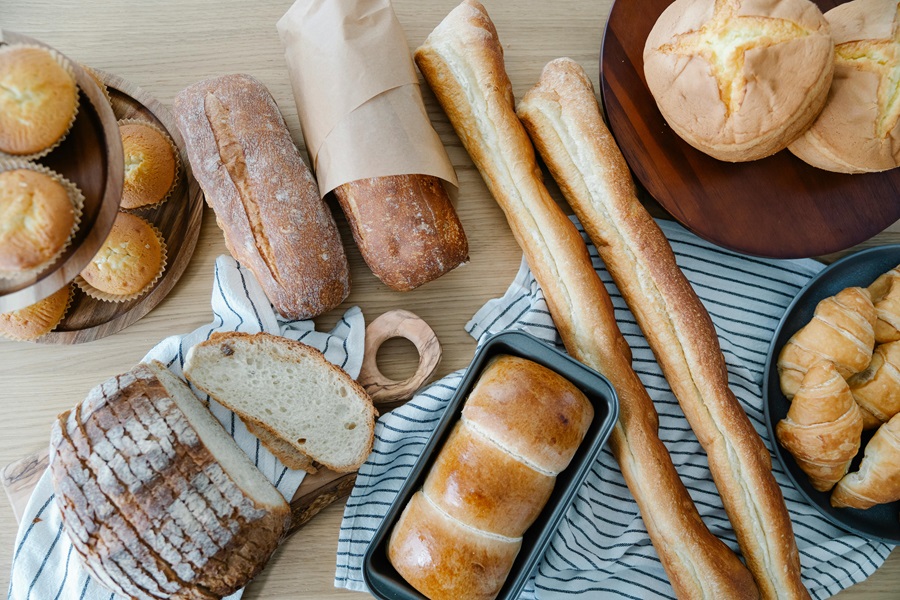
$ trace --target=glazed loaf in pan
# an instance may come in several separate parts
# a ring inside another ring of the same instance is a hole
[[[202,81],[183,90],[176,96],[173,111],[185,142],[192,169],[223,231],[228,249],[239,262],[251,270],[277,311],[287,319],[304,319],[318,315],[338,305],[349,293],[350,286],[348,265],[335,222],[325,203],[320,199],[315,181],[293,142],[279,110],[268,90],[255,78],[238,74]]]
[[[466,401],[460,420],[440,451],[422,489],[414,495],[396,523],[388,544],[388,555],[393,567],[412,585],[432,600],[491,600],[498,594],[522,544],[522,536],[540,513],[552,491],[557,474],[567,467],[586,433],[595,413],[592,404],[576,386],[552,370],[524,358],[505,355],[497,357],[486,367]]]

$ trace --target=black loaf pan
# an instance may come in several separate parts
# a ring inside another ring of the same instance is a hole
[[[550,499],[535,522],[525,533],[520,551],[496,600],[512,600],[518,597],[524,587],[608,438],[618,418],[618,399],[612,386],[605,377],[529,334],[516,331],[507,331],[495,335],[486,341],[476,353],[446,411],[429,439],[368,547],[363,563],[365,583],[374,596],[382,600],[422,600],[426,598],[403,579],[388,560],[387,545],[393,526],[414,493],[421,488],[439,451],[460,417],[464,403],[487,363],[494,356],[505,354],[529,359],[563,376],[579,388],[593,404],[595,414],[585,437],[570,464],[558,477]]]

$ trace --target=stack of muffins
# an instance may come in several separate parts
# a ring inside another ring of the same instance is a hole
[[[79,188],[62,176],[35,162],[57,148],[71,130],[79,110],[79,92],[71,65],[64,57],[46,48],[23,44],[0,46],[0,279],[23,281],[37,278],[55,265],[78,232],[84,200]],[[122,302],[141,297],[159,280],[166,266],[166,247],[162,234],[142,216],[120,212],[104,245],[75,281],[85,294],[102,301]],[[154,208],[168,199],[178,182],[180,166],[173,141],[161,130],[150,122],[129,120],[119,122],[124,154],[125,177],[121,208],[134,212]],[[70,284],[42,301],[21,310],[0,314],[0,336],[18,340],[34,340],[56,328],[65,316],[76,292]],[[88,69],[89,74],[110,99],[100,78]]]
[[[647,84],[669,126],[688,143],[704,153],[724,161],[739,162],[760,159],[786,148],[809,165],[830,171],[852,173],[885,171],[900,165],[900,4],[895,0],[853,0],[822,14],[810,0],[783,0],[773,3],[756,3],[749,0],[676,0],[663,12],[648,37],[644,51],[644,72]]]

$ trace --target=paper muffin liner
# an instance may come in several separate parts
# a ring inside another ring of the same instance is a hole
[[[152,122],[147,120],[128,118],[130,119],[121,119],[117,122],[119,126],[127,124],[135,124],[150,127],[160,133],[167,142],[172,150],[175,161],[175,171],[173,181],[166,195],[156,203],[143,205],[135,208],[128,208],[120,207],[120,210],[138,215],[142,212],[157,208],[169,200],[172,195],[179,185],[182,169],[182,165],[179,151],[173,140],[166,130]]]
[[[38,340],[45,335],[55,330],[68,314],[73,304],[75,293],[74,294],[75,287],[71,282],[65,286],[68,290],[68,298],[65,306],[61,314],[55,323],[45,332],[37,336],[31,337],[27,337],[17,336],[10,332],[0,330],[0,338],[15,341],[32,342]]]
[[[25,169],[37,172],[51,177],[65,187],[73,206],[73,225],[67,240],[51,258],[37,266],[23,271],[5,271],[0,268],[0,279],[19,281],[30,278],[42,272],[59,258],[71,244],[74,236],[78,232],[82,217],[84,202],[84,196],[76,185],[54,171],[42,165],[23,160],[16,160],[0,158],[0,173],[20,169]]]
[[[165,239],[162,233],[156,226],[145,219],[142,219],[149,225],[160,242],[161,250],[161,257],[160,266],[157,275],[146,285],[138,292],[128,295],[118,295],[105,292],[96,288],[85,280],[80,274],[74,279],[74,283],[86,294],[92,298],[102,301],[120,303],[129,301],[140,297],[150,291],[157,283],[165,272],[167,265],[167,247]]]
[[[108,103],[112,106],[112,101],[108,86],[104,83],[96,70],[82,63],[79,63],[80,67],[87,72],[88,72],[92,79],[97,84]]]
[[[77,80],[71,62],[65,57],[53,49],[35,44],[19,43],[0,47],[0,54],[15,48],[35,48],[50,53],[54,60],[63,67],[72,79],[76,86],[75,105],[72,116],[66,130],[60,138],[54,143],[46,148],[35,153],[24,155],[10,154],[0,151],[0,159],[19,160],[31,161],[45,156],[58,147],[66,138],[71,131],[80,110],[80,95]]]

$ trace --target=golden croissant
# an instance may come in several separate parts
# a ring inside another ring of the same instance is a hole
[[[780,354],[777,364],[782,392],[790,399],[796,393],[807,370],[820,361],[831,361],[844,379],[863,370],[869,365],[874,347],[875,310],[868,291],[864,288],[852,287],[843,290],[834,296],[822,300],[817,306],[812,320],[789,339]]]
[[[895,267],[875,280],[868,288],[875,307],[877,319],[875,327],[875,337],[876,343],[881,344],[900,340],[900,267]]]
[[[831,499],[832,506],[866,509],[876,505],[900,500],[900,415],[896,415],[878,429],[866,446],[863,459],[858,471],[844,476],[835,487]]]
[[[900,412],[900,341],[877,346],[868,368],[850,378],[848,382],[852,393],[861,410],[865,429],[876,428]]]
[[[786,417],[776,425],[776,436],[781,444],[794,456],[798,465],[809,477],[814,488],[820,491],[828,491],[846,474],[860,446],[863,421],[860,411],[850,392],[847,383],[831,362],[819,362],[807,372],[794,398]]]

